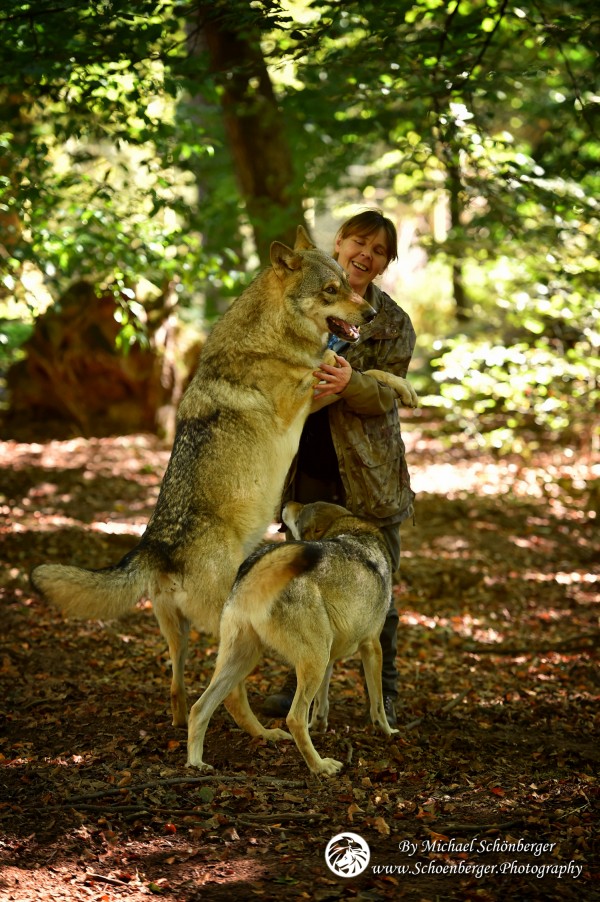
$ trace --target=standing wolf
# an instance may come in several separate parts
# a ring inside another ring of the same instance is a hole
[[[138,545],[116,565],[95,571],[73,566],[41,565],[32,572],[34,587],[71,617],[109,619],[122,616],[143,596],[149,597],[172,660],[171,702],[174,726],[185,726],[187,719],[184,673],[189,626],[218,635],[220,615],[240,564],[259,543],[276,512],[286,477],[297,449],[302,428],[310,409],[315,379],[313,374],[322,359],[329,331],[348,340],[358,339],[358,327],[374,317],[374,309],[351,289],[343,269],[328,255],[316,249],[301,226],[293,250],[276,241],[271,248],[271,264],[248,287],[215,326],[204,347],[197,371],[180,405],[173,449],[154,512]]]
[[[263,545],[244,562],[223,609],[218,656],[210,685],[191,709],[188,736],[188,765],[206,769],[211,767],[203,761],[204,737],[211,716],[222,700],[238,725],[252,735],[270,739],[293,738],[312,773],[335,775],[343,766],[341,761],[321,757],[313,744],[308,728],[323,732],[327,729],[329,684],[335,660],[360,650],[368,689],[372,722],[388,736],[398,732],[390,728],[384,707],[381,678],[382,655],[379,637],[388,610],[392,584],[392,557],[381,532],[374,523],[354,516],[350,511],[336,504],[320,502],[304,505],[289,501],[283,509],[283,519],[297,541]],[[267,648],[295,668],[297,687],[286,722],[292,735],[277,729],[266,730],[256,718],[248,703],[244,682]]]

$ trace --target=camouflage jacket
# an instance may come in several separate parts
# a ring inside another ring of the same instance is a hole
[[[383,291],[371,284],[365,297],[377,311],[377,316],[368,324],[362,327],[359,340],[340,352],[352,366],[353,372],[349,384],[340,395],[340,400],[329,407],[329,422],[348,509],[376,520],[383,526],[401,522],[412,515],[414,495],[411,489],[395,393],[373,377],[363,375],[363,371],[380,368],[405,378],[417,338],[409,316]]]

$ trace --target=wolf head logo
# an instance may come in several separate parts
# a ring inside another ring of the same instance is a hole
[[[346,877],[352,877],[361,874],[369,864],[370,856],[370,848],[364,839],[358,835],[350,832],[335,835],[328,843],[325,854],[326,864],[337,876]]]

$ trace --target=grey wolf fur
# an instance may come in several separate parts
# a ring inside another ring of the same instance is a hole
[[[388,736],[399,731],[390,729],[384,710],[381,683],[382,656],[379,638],[389,605],[392,581],[390,556],[380,532],[374,524],[356,517],[339,505],[322,502],[304,505],[289,501],[282,516],[298,542],[264,545],[243,564],[222,613],[219,650],[212,682],[190,711],[188,742],[188,765],[210,769],[203,761],[204,738],[210,718],[222,700],[240,727],[253,735],[273,740],[293,737],[311,772],[332,775],[341,770],[342,763],[332,758],[322,758],[313,745],[308,728],[323,732],[327,727],[329,682],[335,660],[360,649],[369,695],[371,720]],[[266,649],[272,649],[296,670],[297,688],[286,723],[292,736],[281,729],[266,729],[255,716],[248,703],[244,682]],[[308,724],[309,709],[314,698],[312,718]]]
[[[356,341],[359,326],[374,317],[374,310],[351,289],[343,269],[328,255],[316,249],[300,226],[294,250],[276,241],[271,248],[271,264],[248,287],[215,326],[204,347],[196,374],[180,403],[174,445],[155,509],[139,544],[116,565],[95,571],[73,566],[41,565],[32,573],[33,586],[69,616],[91,619],[109,619],[123,616],[142,596],[150,597],[162,633],[167,642],[172,664],[171,701],[174,726],[184,726],[187,720],[184,674],[189,626],[218,635],[221,611],[243,559],[259,544],[278,507],[285,479],[296,452],[303,424],[310,410],[316,369],[322,359],[329,331]]]

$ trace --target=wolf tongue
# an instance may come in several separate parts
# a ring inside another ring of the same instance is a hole
[[[356,341],[359,336],[359,332],[356,327],[345,321],[336,317],[330,317],[330,324],[335,327],[332,331],[342,332],[343,336],[352,341]]]
[[[357,339],[359,336],[359,330],[354,326],[350,324],[345,321],[340,321],[340,324],[345,334],[346,335],[353,340]]]

